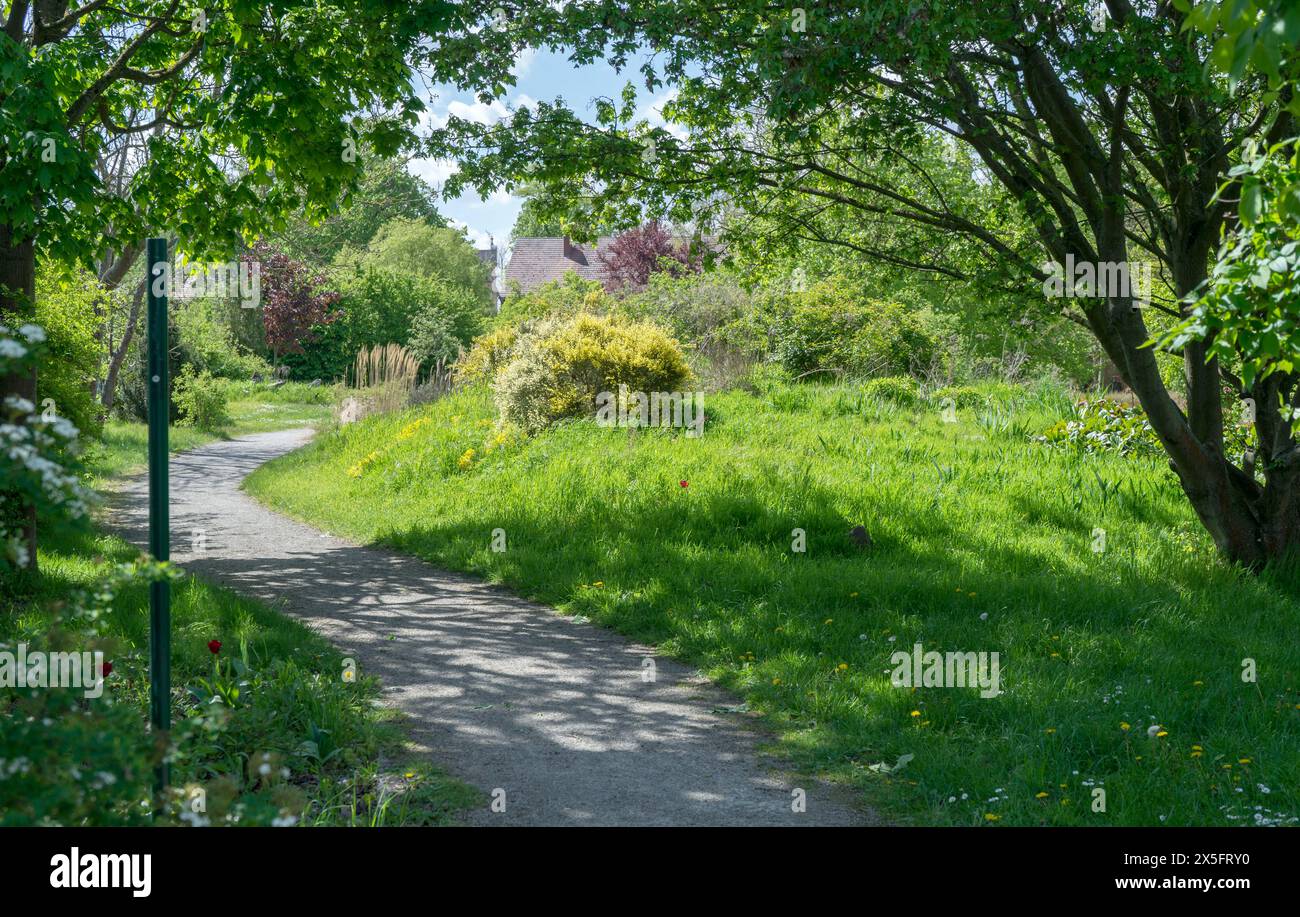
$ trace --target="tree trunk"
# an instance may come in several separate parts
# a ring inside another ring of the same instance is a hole
[[[1267,481],[1261,485],[1254,477],[1254,462],[1243,462],[1248,471],[1234,464],[1234,457],[1225,454],[1225,421],[1222,405],[1222,375],[1217,360],[1206,360],[1210,341],[1187,344],[1183,354],[1188,384],[1188,405],[1185,413],[1172,401],[1159,376],[1151,349],[1140,347],[1149,332],[1132,303],[1114,303],[1110,316],[1126,351],[1120,367],[1170,458],[1170,465],[1200,521],[1225,557],[1255,571],[1300,544],[1300,460],[1288,423],[1279,416],[1277,379],[1257,384],[1251,392],[1256,402],[1258,443],[1257,452]],[[1181,298],[1196,289],[1207,274],[1206,253],[1197,250],[1192,257],[1174,263],[1175,291]]]
[[[15,241],[10,227],[0,224],[0,310],[12,317],[29,321],[34,315],[35,291],[35,268],[34,247],[31,239]],[[37,375],[34,366],[30,371],[8,374],[0,378],[0,400],[11,395],[25,399],[35,405]],[[36,507],[9,494],[10,499],[16,501],[28,552],[28,569],[35,573],[37,566]]]
[[[147,279],[142,279],[136,288],[125,327],[119,345],[111,352],[101,395],[101,403],[106,415],[114,405],[117,380],[134,335],[146,287]]]

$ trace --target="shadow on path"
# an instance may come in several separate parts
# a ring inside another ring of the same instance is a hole
[[[763,737],[726,708],[737,702],[694,671],[599,627],[584,624],[470,578],[437,570],[421,561],[384,550],[357,546],[271,512],[238,489],[243,478],[259,465],[308,441],[312,431],[295,429],[215,443],[172,458],[172,559],[184,568],[276,605],[319,631],[384,685],[386,701],[406,712],[416,742],[443,768],[489,793],[504,790],[505,812],[470,812],[470,823],[513,825],[844,825],[868,823],[849,791],[804,779],[807,812],[792,812],[793,783],[769,770],[757,749]],[[146,481],[137,478],[114,499],[113,526],[137,545],[147,544]],[[647,659],[654,659],[655,681],[644,680]]]

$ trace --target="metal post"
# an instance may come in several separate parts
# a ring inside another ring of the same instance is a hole
[[[149,551],[155,561],[168,561],[170,552],[169,523],[169,447],[168,440],[170,389],[168,358],[169,351],[167,281],[161,274],[170,271],[167,239],[150,237],[147,242],[148,455],[149,461]],[[170,585],[165,579],[150,583],[150,692],[151,722],[156,739],[170,730]],[[168,767],[161,760],[155,773],[159,799],[168,782]]]

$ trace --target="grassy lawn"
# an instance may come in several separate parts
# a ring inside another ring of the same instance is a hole
[[[312,387],[299,383],[287,383],[276,388],[264,384],[231,382],[227,386],[232,423],[221,431],[207,432],[185,425],[173,425],[169,432],[169,444],[173,452],[185,451],[220,438],[232,438],[253,433],[318,425],[330,420],[337,393],[332,387]],[[94,487],[104,487],[113,479],[143,469],[147,460],[147,426],[142,422],[111,420],[105,424],[101,441],[89,445],[87,459],[92,471]]]
[[[289,769],[287,781],[309,800],[302,822],[310,825],[453,824],[455,813],[480,802],[480,794],[421,761],[407,746],[399,713],[376,705],[380,687],[372,678],[344,682],[341,656],[325,639],[272,608],[192,575],[172,586],[172,722],[179,727],[209,700],[203,681],[213,681],[214,660],[208,641],[221,641],[221,657],[243,670],[224,678],[240,690],[221,729],[181,737],[179,756],[172,766],[172,784],[214,786],[226,776],[252,780],[249,757],[270,752]],[[53,610],[76,593],[102,590],[116,566],[136,560],[140,552],[119,538],[94,530],[46,537],[41,546],[39,579],[21,600],[0,598],[0,644],[48,642]],[[148,678],[148,586],[136,582],[115,592],[104,621],[105,659],[113,665],[105,697],[139,711],[117,741],[147,754]],[[224,436],[312,424],[328,418],[332,399],[299,385],[312,401],[295,400],[301,393],[251,390],[230,408],[234,422]],[[117,422],[107,425],[103,443],[88,450],[89,474],[97,486],[111,485],[114,477],[144,467],[146,435],[144,425]],[[25,824],[40,818],[39,804],[14,798],[0,805],[4,821]],[[171,443],[176,452],[210,441],[215,437],[181,426],[171,430]],[[146,795],[149,776],[136,769],[121,779],[136,782]]]
[[[1220,564],[1165,465],[1157,460],[1060,452],[1028,439],[1069,411],[1067,398],[1056,389],[991,389],[985,408],[962,407],[951,424],[931,405],[907,408],[865,396],[859,388],[773,385],[759,393],[710,396],[705,436],[599,428],[592,421],[570,422],[532,439],[495,442],[491,401],[484,390],[465,390],[435,404],[345,427],[255,472],[247,488],[270,505],[355,539],[386,543],[446,567],[470,571],[633,636],[698,666],[761,713],[799,766],[854,784],[887,818],[915,824],[1221,825],[1295,821],[1300,811],[1300,647],[1293,638],[1300,617],[1294,568],[1248,577]],[[984,699],[977,689],[893,687],[891,655],[917,643],[929,650],[999,653],[1002,694]],[[874,544],[861,549],[848,534],[864,525]],[[806,531],[806,552],[791,551],[795,528]],[[506,531],[507,551],[490,549],[496,528]],[[1243,681],[1243,660],[1252,660],[1258,681]]]

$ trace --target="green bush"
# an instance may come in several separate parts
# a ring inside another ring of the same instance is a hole
[[[881,302],[862,298],[849,283],[822,281],[803,291],[782,291],[765,296],[752,318],[748,341],[765,349],[770,357],[797,377],[833,373],[852,378],[904,374],[919,375],[931,369],[940,353],[939,343],[916,313],[897,303]]]
[[[915,379],[907,376],[886,376],[869,380],[864,387],[864,392],[867,396],[896,404],[900,406],[911,407],[917,405],[920,400],[919,386]]]
[[[181,422],[207,432],[217,432],[232,423],[228,410],[229,396],[227,386],[206,370],[196,374],[192,366],[186,365],[173,381],[172,394]]]
[[[109,294],[91,273],[83,268],[67,269],[46,264],[37,273],[35,312],[28,318],[0,315],[0,321],[16,328],[29,321],[43,328],[46,338],[37,365],[37,409],[44,412],[52,400],[54,413],[66,418],[85,435],[99,435],[99,406],[92,392],[92,385],[98,378],[102,352],[96,337],[99,326],[99,311],[107,310]]]
[[[438,347],[447,345],[427,332],[435,325],[444,331],[459,345],[468,345],[481,330],[485,318],[472,292],[437,275],[422,276],[375,265],[351,252],[330,271],[330,283],[339,291],[338,316],[332,323],[315,327],[316,341],[306,347],[304,353],[284,357],[294,379],[309,381],[313,379],[336,380],[346,377],[360,347],[397,343],[405,346],[417,340],[427,348],[421,359],[430,362],[438,358]]]
[[[732,273],[723,271],[675,277],[665,271],[652,274],[645,289],[627,297],[621,304],[622,310],[632,317],[652,321],[668,329],[680,340],[695,345],[730,342],[737,324],[749,316],[754,308],[753,296],[743,288]]]
[[[184,302],[174,311],[174,325],[182,362],[194,366],[197,372],[207,372],[216,377],[237,380],[251,379],[254,375],[270,375],[271,367],[265,359],[245,349],[237,343],[229,310],[241,308],[202,298]]]
[[[0,392],[0,454],[6,459],[0,463],[0,595],[17,585],[18,577],[11,576],[11,571],[25,568],[32,559],[23,533],[29,508],[35,509],[41,531],[85,521],[91,496],[80,482],[81,465],[78,459],[81,449],[78,429],[65,418],[38,410],[29,400]],[[0,323],[0,378],[23,375],[46,359],[47,338],[42,327],[30,323],[13,330]]]
[[[116,704],[108,687],[92,699],[82,687],[38,688],[0,687],[0,826],[91,826],[146,825],[150,823],[149,800],[156,756],[138,710],[127,704]],[[72,602],[71,607],[39,628],[24,630],[11,642],[0,642],[0,650],[15,652],[17,643],[25,643],[30,652],[104,653],[109,645],[80,612],[80,602]]]
[[[599,282],[584,280],[573,272],[568,272],[563,279],[547,283],[526,294],[511,293],[504,301],[493,323],[496,328],[517,326],[525,321],[551,315],[572,315],[583,311],[597,313],[610,312],[616,304]]]
[[[635,322],[619,316],[578,315],[540,320],[519,338],[508,363],[497,374],[493,386],[502,421],[533,433],[558,419],[592,414],[598,393],[617,391],[621,384],[636,392],[681,391],[691,374],[678,343],[662,329],[648,322]]]

